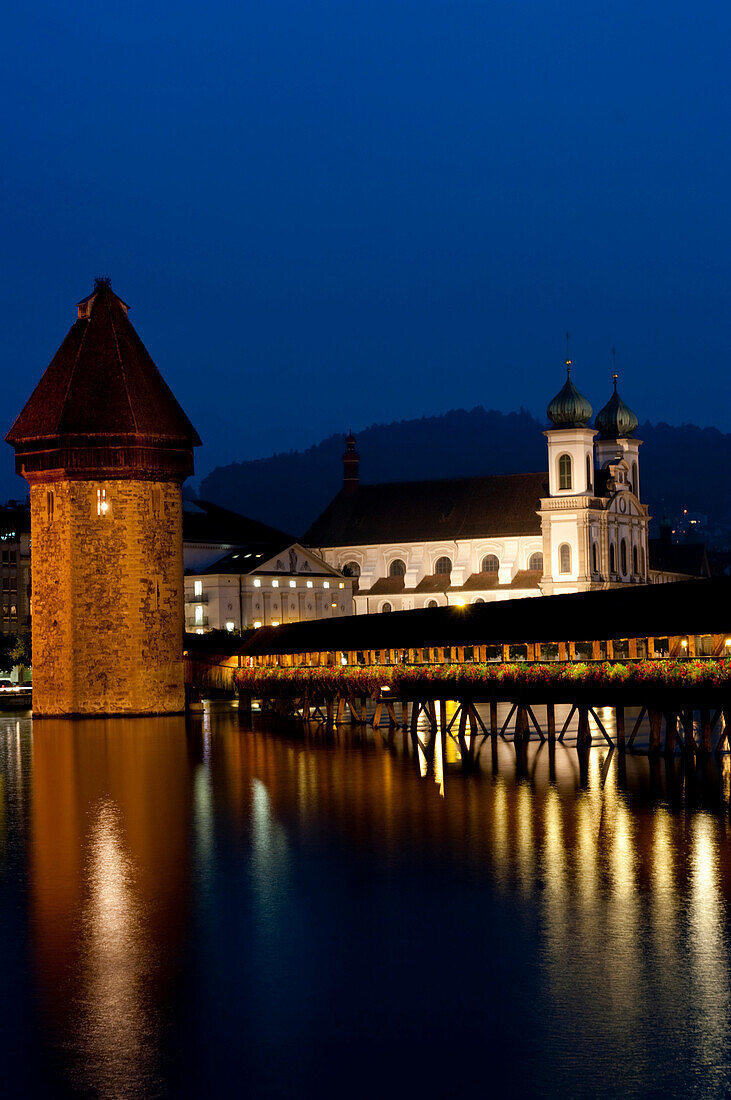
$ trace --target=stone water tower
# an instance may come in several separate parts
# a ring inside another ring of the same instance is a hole
[[[77,304],[78,317],[6,438],[16,451],[16,471],[29,482],[31,507],[33,684],[34,716],[170,714],[184,709],[183,662],[184,607],[181,485],[193,471],[193,449],[201,441],[127,318],[128,306],[114,293],[108,280],[97,279],[93,293]]]

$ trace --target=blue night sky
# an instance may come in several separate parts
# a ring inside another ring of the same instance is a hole
[[[577,0],[275,0],[71,5],[45,1],[7,8],[0,45],[3,116],[2,291],[3,435],[75,318],[74,304],[103,273],[132,308],[129,316],[204,439],[197,472],[223,462],[303,447],[335,431],[480,404],[508,411],[522,405],[539,414],[562,383],[563,333],[570,328],[576,381],[597,409],[610,394],[610,347],[616,345],[622,393],[642,418],[731,428],[729,353],[731,134],[731,4]],[[0,465],[0,492],[21,493],[8,447]]]

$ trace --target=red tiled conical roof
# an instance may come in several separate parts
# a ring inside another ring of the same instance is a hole
[[[83,450],[118,447],[117,462],[109,452],[98,456],[97,466],[150,466],[151,473],[157,462],[150,460],[151,451],[177,451],[179,460],[188,452],[188,473],[192,471],[192,448],[201,444],[199,436],[161,375],[128,318],[128,307],[112,290],[108,280],[98,280],[93,293],[79,303],[77,319],[5,439],[16,448],[18,471],[23,472],[69,465],[69,452]],[[126,448],[124,457],[119,448]]]

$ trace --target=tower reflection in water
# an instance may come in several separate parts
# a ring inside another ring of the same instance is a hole
[[[494,897],[535,917],[528,970],[516,976],[546,1021],[541,1072],[553,1090],[572,1092],[578,1064],[606,1059],[607,1081],[618,1049],[625,1051],[635,1085],[660,1072],[645,1037],[649,1026],[671,1029],[709,1088],[722,1086],[729,1031],[729,952],[727,912],[731,890],[727,766],[714,763],[688,776],[681,761],[653,765],[645,758],[622,762],[596,747],[580,767],[574,748],[487,746],[480,774],[461,775],[453,742],[420,760],[396,737],[348,732],[332,737],[240,728],[236,717],[223,712],[186,725],[182,720],[36,723],[32,738],[31,899],[37,980],[56,1048],[65,1050],[73,1081],[102,1095],[145,1095],[168,1077],[167,1046],[172,1019],[186,1018],[181,1033],[198,1036],[195,1048],[170,1047],[182,1069],[199,1059],[198,1082],[210,1071],[205,1047],[216,1038],[212,999],[223,985],[236,991],[226,1006],[228,1025],[278,1029],[278,1012],[290,1028],[303,1019],[282,994],[293,970],[307,966],[310,983],[328,962],[302,954],[301,930],[292,926],[299,862],[319,852],[365,866],[394,885],[420,874],[442,890],[445,873],[476,888],[467,921],[472,965],[485,967],[485,998],[502,996],[488,980],[497,945],[481,943],[481,922]],[[235,880],[248,932],[213,948],[221,921],[232,917],[228,884]],[[355,894],[341,921],[353,920],[361,900]],[[195,941],[195,974],[187,974],[191,939]],[[399,919],[413,919],[406,890]],[[693,812],[699,801],[726,812]],[[192,915],[212,928],[195,929]]]
[[[31,898],[35,954],[41,997],[53,1027],[55,1047],[71,1054],[68,1070],[75,1087],[108,1095],[141,1095],[154,1091],[159,1073],[158,1044],[163,1012],[172,995],[189,896],[189,825],[191,794],[191,773],[184,718],[162,718],[137,722],[128,720],[45,721],[34,723],[32,769]]]

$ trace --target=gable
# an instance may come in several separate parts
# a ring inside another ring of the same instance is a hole
[[[337,570],[328,565],[325,561],[311,551],[304,548],[298,543],[292,543],[270,558],[257,564],[255,569],[256,573],[279,573],[293,575],[299,575],[340,576]]]

